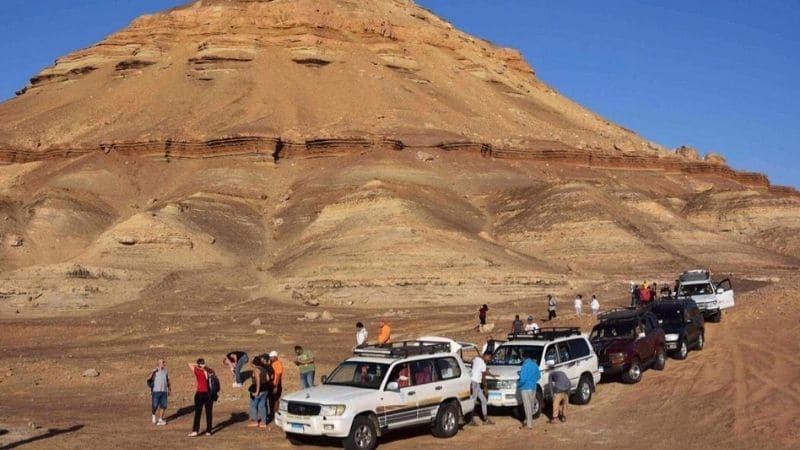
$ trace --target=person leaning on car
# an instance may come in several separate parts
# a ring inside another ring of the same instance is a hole
[[[563,371],[555,370],[549,373],[549,383],[552,395],[553,401],[552,415],[549,423],[557,423],[556,418],[562,422],[566,422],[566,416],[565,416],[567,401],[567,397],[571,387],[570,381],[567,375]]]

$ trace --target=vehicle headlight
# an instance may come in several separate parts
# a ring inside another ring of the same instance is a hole
[[[675,333],[669,333],[671,334],[666,334],[665,337],[666,341],[670,341],[671,342],[676,341],[679,339],[679,335]]]
[[[288,409],[288,401],[283,399],[280,400],[279,409],[281,411],[287,411]]]
[[[323,405],[321,408],[321,414],[325,416],[340,416],[344,414],[346,407],[345,405]]]
[[[622,363],[625,359],[625,353],[619,352],[615,352],[617,353],[610,353],[609,356],[610,361],[614,364],[617,364]]]

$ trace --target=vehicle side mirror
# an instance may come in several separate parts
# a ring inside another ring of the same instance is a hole
[[[717,288],[717,294],[722,294],[726,291],[722,288]]]
[[[328,378],[327,375],[323,375],[321,378],[322,385],[323,384],[325,384]]]
[[[555,366],[555,361],[551,359],[547,360],[546,359],[545,365],[549,368],[551,368]]]
[[[399,392],[399,386],[398,382],[389,382],[386,387],[386,391]]]

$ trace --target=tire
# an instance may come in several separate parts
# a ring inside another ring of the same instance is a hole
[[[593,384],[592,380],[588,375],[584,374],[581,377],[577,386],[576,392],[570,396],[570,402],[577,405],[583,405],[588,404],[591,400],[593,392]]]
[[[666,352],[664,347],[659,347],[654,358],[653,366],[652,366],[654,370],[660,370],[658,371],[664,370],[666,363]]]
[[[675,359],[681,360],[685,360],[688,355],[688,345],[685,339],[681,338],[674,353]]]
[[[716,323],[720,323],[722,319],[723,312],[724,311],[720,310],[718,312],[711,317],[711,322]]]
[[[641,380],[642,372],[642,367],[640,362],[638,358],[634,357],[631,362],[628,369],[622,373],[621,377],[623,382],[627,384],[633,384],[637,383]]]
[[[374,450],[377,445],[377,433],[373,422],[368,416],[359,416],[354,419],[349,435],[343,441],[343,447],[347,450]]]
[[[459,430],[459,424],[460,414],[459,409],[454,402],[449,402],[440,406],[432,430],[433,437],[442,438],[449,438],[455,436]]]
[[[699,351],[703,350],[705,342],[704,337],[704,333],[702,330],[698,335],[697,341],[695,345],[695,350]]]

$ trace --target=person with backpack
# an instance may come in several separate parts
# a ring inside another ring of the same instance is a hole
[[[233,351],[228,353],[223,361],[224,364],[229,367],[233,375],[233,387],[242,387],[241,371],[249,360],[248,353],[241,351]]]
[[[171,392],[170,382],[164,358],[157,361],[157,367],[151,371],[150,375],[146,381],[151,390],[152,418],[152,423],[162,427],[167,423],[164,418],[164,414],[168,403],[168,396]]]
[[[203,409],[205,409],[206,419],[206,427],[205,436],[211,436],[212,432],[212,423],[213,403],[219,392],[219,380],[210,368],[207,367],[203,358],[199,358],[195,363],[187,363],[194,375],[196,380],[196,390],[194,398],[194,414],[193,427],[189,437],[195,437],[199,435],[200,421]]]
[[[251,364],[253,369],[252,374],[252,383],[249,389],[250,395],[250,423],[247,427],[255,427],[266,428],[268,419],[267,403],[267,399],[270,389],[271,378],[268,369],[269,365],[268,360],[263,358],[262,355],[254,358]]]

